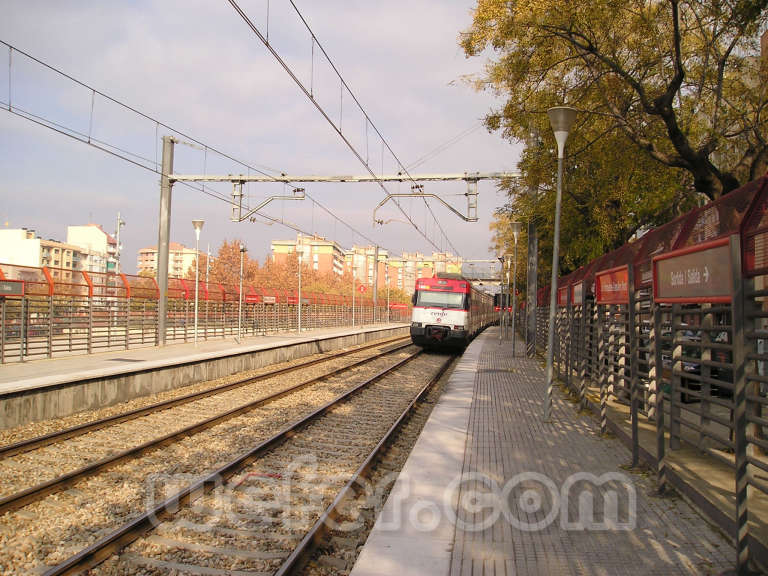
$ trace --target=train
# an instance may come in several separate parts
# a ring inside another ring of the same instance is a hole
[[[495,317],[493,296],[473,287],[470,281],[458,274],[444,273],[436,273],[432,278],[417,278],[412,299],[413,307],[410,330],[411,339],[414,344],[426,348],[465,348],[474,337],[487,326],[493,323]]]

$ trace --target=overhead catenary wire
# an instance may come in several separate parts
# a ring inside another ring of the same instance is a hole
[[[386,187],[362,155],[344,134],[340,124],[337,126],[323,107],[315,98],[312,91],[312,86],[308,89],[292,69],[283,59],[266,37],[238,4],[236,0],[227,0],[241,18],[268,50],[305,95],[336,132],[358,160],[379,185],[382,190],[389,195]],[[314,46],[316,45],[322,53],[339,80],[342,93],[345,88],[368,123],[376,133],[381,141],[400,167],[401,171],[414,185],[416,183],[374,123],[346,82],[302,14],[292,0],[288,0],[292,7],[312,38],[313,54],[314,59]],[[403,215],[423,238],[437,250],[441,248],[417,225],[396,199],[392,198],[395,204]],[[443,235],[456,254],[460,256],[458,251],[445,234]]]
[[[406,167],[409,171],[417,167],[438,155],[483,126],[482,121],[479,121],[468,128],[457,134],[428,152],[417,159]]]
[[[0,39],[0,44],[6,46],[9,50],[9,54],[14,52],[20,54],[34,62],[99,96],[110,102],[131,112],[187,140],[187,144],[193,143],[199,146],[207,148],[218,155],[244,167],[251,169],[267,177],[274,177],[267,171],[278,172],[266,167],[262,169],[250,165],[198,140],[193,137],[162,122],[108,95],[77,79],[57,68],[27,53]],[[11,61],[9,57],[9,100],[7,110],[12,111],[19,108],[11,105],[10,99]],[[86,134],[71,130],[84,138],[88,138]],[[88,142],[79,138],[75,138],[87,144]],[[61,126],[65,131],[71,129]]]
[[[14,60],[9,57],[9,97],[7,103],[0,101],[7,112],[113,156],[145,170],[163,176],[158,159],[159,150],[156,143],[155,158],[149,158],[103,140],[92,137],[92,113],[89,122],[89,135],[83,132],[32,112],[11,102],[10,81],[12,77],[11,68]],[[154,124],[156,137],[158,141],[160,127],[176,135],[179,143],[204,152],[204,166],[207,165],[208,150],[245,168],[248,172],[252,170],[269,178],[277,178],[257,167],[252,166],[154,118],[88,85],[64,72],[13,46],[0,39],[0,44],[9,48],[9,55],[15,52],[46,68],[89,91],[91,95],[97,95],[129,111]],[[230,205],[232,204],[231,198],[205,186],[189,182],[177,181],[176,183]],[[306,235],[313,235],[299,226],[282,218],[276,218],[260,211],[256,213],[269,220]],[[351,225],[312,198],[314,203],[351,230],[356,230]],[[381,245],[362,234],[357,232],[360,236],[365,238],[374,245]],[[277,169],[265,168],[271,172],[284,173]],[[284,184],[297,191],[298,187],[288,183]]]

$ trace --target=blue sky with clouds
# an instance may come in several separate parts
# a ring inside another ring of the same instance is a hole
[[[148,115],[254,167],[296,174],[362,174],[366,170],[226,1],[198,0],[115,2],[0,0],[0,39]],[[476,124],[495,103],[491,94],[476,94],[461,78],[482,71],[483,59],[466,59],[458,45],[459,32],[471,24],[471,1],[419,0],[382,2],[334,0],[296,3],[366,112],[405,166]],[[96,221],[111,233],[118,209],[127,223],[122,232],[124,270],[135,271],[137,249],[157,243],[159,176],[0,109],[0,224],[35,229],[41,236],[64,239],[67,225]],[[9,80],[8,49],[0,47],[0,101],[13,104],[141,156],[150,166],[158,157],[160,131],[155,124],[69,83],[14,53]],[[340,107],[338,82],[311,42],[285,0],[269,0],[269,40],[307,85],[311,76],[314,95],[375,168],[381,170],[381,145],[369,133],[366,146],[365,123],[346,93]],[[296,237],[293,231],[274,223],[230,223],[227,203],[176,184],[172,204],[172,240],[194,246],[192,218],[206,219],[200,245],[216,247],[225,239],[243,239],[254,256],[263,262],[271,239]],[[372,226],[373,210],[385,193],[375,184],[307,184],[306,191],[355,228],[395,252],[434,250],[417,232],[396,220],[381,228]],[[521,148],[479,128],[412,171],[416,173],[514,170]],[[430,206],[464,258],[488,258],[489,225],[493,209],[505,201],[492,182],[480,182],[478,223],[465,223],[435,202]],[[346,247],[365,240],[306,201],[272,203],[265,212],[336,240]],[[175,172],[231,173],[247,170],[209,151],[178,145]],[[401,205],[436,244],[450,250],[420,201],[406,199]],[[441,195],[463,212],[466,208],[464,182],[425,184],[425,191]],[[239,2],[260,29],[266,31],[267,0]],[[250,184],[246,191],[251,203],[286,190],[279,184]],[[386,218],[404,218],[390,205],[376,215]],[[229,195],[229,183],[210,186],[214,193]],[[385,153],[384,171],[395,171],[395,161]],[[387,186],[391,193],[410,191],[406,184]]]

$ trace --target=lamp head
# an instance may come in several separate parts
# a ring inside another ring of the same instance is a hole
[[[547,112],[550,122],[553,131],[558,145],[558,158],[563,158],[565,145],[569,132],[576,118],[577,110],[571,107],[563,106],[551,107]]]
[[[202,230],[204,224],[204,220],[202,219],[196,219],[192,221],[192,223],[195,231],[196,239],[199,240],[201,230]]]
[[[514,241],[516,245],[517,244],[522,227],[522,223],[520,222],[512,222],[511,225],[511,230],[514,237]]]

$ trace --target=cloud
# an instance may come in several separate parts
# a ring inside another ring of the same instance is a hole
[[[0,38],[172,127],[255,166],[276,168],[291,173],[356,174],[365,171],[335,132],[230,7],[222,2],[167,0],[135,3],[31,0],[24,2],[0,1]],[[419,0],[382,3],[340,0],[298,5],[350,87],[403,163],[408,164],[477,122],[494,103],[491,95],[473,93],[467,86],[449,83],[482,67],[482,60],[466,60],[457,45],[459,31],[469,26],[472,3]],[[7,213],[13,226],[37,227],[46,237],[64,237],[67,225],[95,219],[111,231],[119,209],[128,223],[122,231],[125,269],[134,270],[137,249],[157,242],[158,176],[0,111],[0,170],[0,217]],[[82,128],[92,123],[93,134],[152,160],[158,158],[160,128],[97,98],[91,123],[88,91],[65,92],[52,89],[38,93],[41,103]],[[193,245],[192,217],[207,220],[200,242],[217,247],[224,238],[243,237],[259,255],[267,253],[270,239],[292,237],[292,231],[274,225],[230,223],[227,204],[179,185],[174,188],[172,240]],[[362,232],[395,250],[433,251],[418,233],[397,222],[373,229],[372,211],[384,194],[376,185],[307,185],[308,191]],[[313,69],[313,87],[335,121],[339,111],[335,80],[322,65],[317,46],[312,60],[312,42],[299,25],[287,23],[283,3],[270,1],[270,39],[306,80]],[[419,172],[454,172],[514,169],[519,149],[480,129],[417,168]],[[487,229],[493,208],[504,199],[497,196],[493,182],[480,183],[480,223],[466,224],[437,204],[432,208],[464,257],[485,257],[490,236]],[[345,245],[361,239],[304,202],[271,205],[269,212],[338,238]],[[242,172],[248,170],[211,152],[178,145],[176,170]],[[366,147],[364,123],[347,95],[344,99],[342,129],[369,155],[373,166],[381,166],[381,144],[370,133]],[[413,207],[411,217],[434,238],[440,237],[420,202],[402,202]],[[442,194],[463,194],[464,183],[428,184],[429,191]],[[241,5],[263,23],[266,3],[252,0]],[[250,187],[251,194],[265,196],[281,189]],[[229,184],[209,188],[228,196]],[[464,197],[448,197],[460,209]],[[383,213],[402,218],[390,205]],[[385,171],[395,167],[386,153]]]

